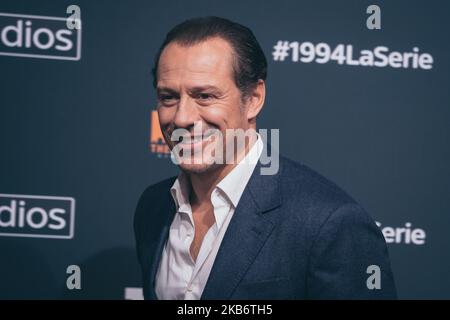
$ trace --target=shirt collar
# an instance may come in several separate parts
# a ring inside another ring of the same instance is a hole
[[[226,176],[217,184],[217,188],[221,189],[226,195],[229,199],[235,208],[236,208],[239,201],[249,180],[260,157],[263,149],[263,143],[261,137],[257,132],[257,139],[256,141],[242,160],[234,167],[230,173]]]
[[[182,171],[181,171],[171,188],[171,194],[176,206],[177,211],[182,212],[188,213],[191,211],[189,199],[190,191],[190,182],[188,176]]]
[[[213,191],[211,196],[214,209],[218,206],[220,206],[220,201],[214,201],[214,197],[215,195],[228,201],[235,209],[237,206],[239,201],[250,178],[262,153],[264,145],[261,136],[257,133],[257,137],[256,141],[245,156],[216,186]],[[181,171],[171,188],[171,194],[174,202],[175,202],[178,212],[183,212],[191,215],[192,211],[189,200],[191,189],[189,178],[183,171]],[[216,222],[219,228],[225,219],[225,215],[217,214],[217,212],[223,212],[220,210],[214,210]]]

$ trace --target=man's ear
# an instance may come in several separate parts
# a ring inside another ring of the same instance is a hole
[[[256,120],[256,116],[258,115],[262,108],[264,104],[266,91],[265,88],[265,81],[261,79],[259,79],[255,87],[251,93],[249,97],[247,97],[247,118],[250,123],[252,123]]]

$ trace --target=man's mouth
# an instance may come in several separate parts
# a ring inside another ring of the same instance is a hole
[[[209,132],[205,135],[191,136],[185,136],[181,137],[180,141],[175,144],[179,144],[184,145],[190,144],[192,144],[194,145],[205,141],[210,138],[213,134],[213,132]]]
[[[193,137],[183,137],[179,143],[184,144],[194,144],[199,142],[203,140],[203,136],[197,136]]]

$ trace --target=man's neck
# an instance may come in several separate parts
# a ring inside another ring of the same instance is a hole
[[[243,158],[247,155],[251,148],[257,141],[257,137],[256,137],[246,144],[245,148],[237,155],[236,160],[232,162],[234,163],[221,165],[221,166],[210,171],[202,173],[187,173],[191,186],[192,191],[190,197],[190,201],[191,205],[195,204],[200,206],[202,205],[210,204],[210,201],[212,192],[218,183],[232,171]]]

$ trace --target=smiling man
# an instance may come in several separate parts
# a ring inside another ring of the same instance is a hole
[[[256,119],[264,104],[267,63],[263,52],[252,32],[241,25],[216,16],[188,20],[174,27],[167,35],[155,60],[154,81],[158,99],[157,108],[162,132],[180,169],[180,174],[147,188],[141,196],[136,209],[134,224],[138,257],[142,268],[145,299],[348,299],[395,298],[396,294],[386,246],[382,234],[368,214],[348,195],[334,184],[307,167],[278,155],[277,146],[267,145],[256,131]],[[273,174],[263,174],[264,155],[270,154],[280,165]]]

